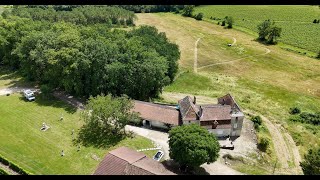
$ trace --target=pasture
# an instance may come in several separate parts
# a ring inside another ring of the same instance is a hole
[[[165,32],[168,38],[179,45],[181,53],[181,57],[179,63],[180,73],[175,82],[164,89],[164,94],[162,101],[177,103],[176,99],[170,97],[180,93],[215,98],[230,93],[235,97],[241,107],[246,111],[254,112],[265,116],[272,122],[281,126],[290,132],[298,146],[301,155],[305,154],[308,148],[320,143],[320,138],[319,127],[313,127],[312,131],[307,125],[288,121],[290,107],[297,106],[304,111],[320,111],[320,75],[318,70],[320,66],[320,62],[314,59],[292,53],[275,46],[266,46],[256,42],[254,36],[232,29],[227,29],[208,22],[198,21],[192,18],[187,18],[170,13],[158,13],[154,14],[138,14],[138,25],[145,24],[156,26],[160,31]],[[195,41],[200,38],[198,45],[197,73],[193,73],[194,65],[194,51]],[[236,41],[235,45],[230,47],[226,45],[229,43],[233,43],[235,37]]]
[[[313,56],[320,51],[319,43],[320,39],[319,33],[320,31],[320,24],[314,24],[313,19],[320,19],[320,9],[318,6],[296,5],[235,5],[207,5],[205,6],[199,6],[195,8],[195,14],[200,12],[204,13],[204,18],[209,21],[217,23],[218,21],[209,19],[212,17],[216,19],[218,18],[222,19],[226,16],[233,16],[235,28],[241,30],[248,32],[257,36],[257,25],[266,19],[274,20],[276,25],[282,28],[282,32],[279,41],[290,46],[280,45],[282,47]]]

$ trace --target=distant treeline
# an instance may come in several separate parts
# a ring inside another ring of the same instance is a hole
[[[11,68],[19,70],[25,77],[40,84],[42,89],[51,90],[55,88],[59,88],[76,95],[89,97],[91,95],[95,96],[102,93],[106,94],[110,93],[114,95],[126,94],[130,97],[135,99],[146,100],[159,94],[164,86],[169,84],[173,80],[178,68],[177,62],[180,57],[180,53],[177,45],[169,41],[164,33],[159,33],[155,27],[145,26],[128,31],[112,28],[106,23],[100,23],[105,21],[101,16],[101,20],[87,20],[85,24],[65,21],[63,16],[58,14],[67,10],[57,11],[51,8],[23,8],[19,7],[11,12],[6,12],[4,17],[0,17],[0,63],[4,64]],[[108,16],[117,16],[119,12],[126,12],[126,10],[115,7],[85,7],[75,7],[69,12],[77,11],[86,14],[93,13],[92,10],[97,10],[101,8],[113,9],[115,10],[103,16],[108,19]],[[51,12],[55,12],[61,19],[55,20],[51,18]],[[36,17],[32,17],[39,12],[43,12],[41,20]],[[29,16],[25,14],[33,14]]]
[[[183,9],[185,5],[117,5],[117,6],[128,10],[133,11],[137,13],[146,12],[144,13],[155,12],[177,12]]]
[[[122,8],[107,6],[76,6],[72,5],[68,6],[48,6],[42,5],[40,6],[32,5],[30,6],[13,6],[11,13],[7,10],[3,12],[3,16],[5,17],[9,14],[16,16],[27,18],[31,18],[36,21],[43,21],[43,20],[51,22],[55,22],[62,21],[85,25],[91,24],[104,23],[109,24],[129,26],[133,25],[134,20],[135,16],[134,12],[126,10]]]

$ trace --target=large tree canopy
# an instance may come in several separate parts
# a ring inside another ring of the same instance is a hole
[[[182,166],[193,167],[197,167],[204,163],[211,163],[217,160],[219,154],[220,147],[218,142],[215,136],[207,131],[207,129],[201,127],[197,124],[192,124],[190,125],[184,125],[172,128],[169,132],[169,146],[170,148],[169,153],[170,157],[176,161]]]
[[[14,16],[21,12],[35,13],[27,8],[19,8],[11,16],[8,12],[5,19],[0,17],[0,61],[8,65],[13,68],[18,69],[29,79],[46,85],[53,88],[60,88],[76,95],[89,97],[90,95],[95,96],[102,93],[106,94],[110,93],[117,96],[125,94],[132,98],[143,100],[158,96],[164,86],[168,84],[173,80],[178,68],[177,62],[180,57],[180,53],[177,45],[170,42],[164,33],[159,33],[156,27],[144,26],[128,31],[110,28],[109,24],[95,24],[89,23],[85,25],[72,22],[59,21],[51,23],[45,20],[41,21],[35,20],[37,18],[23,18],[27,15]],[[94,13],[90,10],[101,7],[76,7],[85,17],[87,13]],[[44,11],[43,16],[49,16],[49,12],[55,11],[53,8],[31,8],[36,9],[40,12]],[[118,11],[111,11],[116,17]],[[122,8],[119,12],[127,11]],[[65,11],[57,11],[58,14]],[[114,9],[120,8],[112,7]]]
[[[118,98],[112,97],[110,94],[105,96],[103,95],[99,95],[95,97],[90,97],[87,103],[86,108],[81,115],[82,120],[86,123],[84,125],[81,129],[79,134],[78,141],[85,145],[104,146],[108,146],[113,144],[124,137],[125,137],[125,133],[124,128],[130,120],[137,119],[138,115],[136,113],[130,112],[133,106],[133,102],[125,96],[117,97]]]

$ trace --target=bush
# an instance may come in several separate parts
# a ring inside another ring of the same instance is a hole
[[[320,51],[319,51],[316,57],[318,59],[320,59]]]
[[[10,174],[5,171],[6,170],[1,169],[0,170],[0,175],[8,175]]]
[[[225,26],[225,21],[222,21],[221,26]]]
[[[262,120],[260,116],[254,116],[251,118],[251,122],[252,121],[256,124],[261,125],[262,124]]]
[[[259,137],[258,148],[259,150],[265,152],[266,152],[270,144],[270,140],[269,139],[265,137],[261,137],[260,139]]]
[[[309,149],[308,153],[304,155],[304,161],[299,163],[305,175],[320,175],[320,148],[315,148],[317,149]]]
[[[256,123],[254,123],[254,128],[258,133],[260,130],[260,125]]]
[[[292,107],[291,109],[290,107],[290,112],[288,113],[293,114],[298,114],[302,111],[297,107]]]
[[[4,164],[4,165],[8,165],[9,167],[9,168],[22,175],[28,175],[30,174],[31,176],[31,173],[23,169],[17,165],[12,162],[10,162],[5,158],[0,155],[0,162]]]
[[[194,18],[197,20],[202,20],[203,17],[203,13],[198,13],[197,16],[196,14]]]
[[[317,23],[317,19],[314,19],[313,23]]]

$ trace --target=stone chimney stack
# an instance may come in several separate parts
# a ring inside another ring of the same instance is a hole
[[[196,104],[196,97],[194,95],[194,102],[192,103]]]

